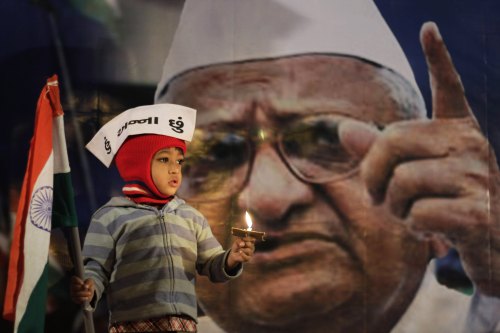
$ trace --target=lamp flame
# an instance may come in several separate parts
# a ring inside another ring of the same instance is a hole
[[[247,230],[250,231],[252,230],[252,223],[253,225],[252,220],[250,215],[247,210],[245,213],[245,217],[247,226]]]

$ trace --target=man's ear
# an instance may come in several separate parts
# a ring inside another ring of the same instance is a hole
[[[441,236],[437,235],[432,235],[430,239],[428,240],[430,248],[431,257],[434,258],[441,258],[447,255],[452,246],[452,245],[449,240]]]

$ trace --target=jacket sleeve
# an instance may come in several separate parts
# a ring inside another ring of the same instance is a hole
[[[242,265],[236,269],[234,269],[230,272],[226,272],[225,265],[226,261],[229,254],[230,250],[224,251],[221,245],[213,235],[207,220],[204,217],[201,225],[202,227],[198,235],[198,245],[197,270],[199,274],[207,276],[212,282],[224,282],[236,278],[242,273]]]
[[[102,215],[96,213],[93,217],[87,232],[82,253],[85,267],[84,278],[91,278],[94,280],[95,290],[95,298],[91,305],[94,309],[100,299],[108,284],[114,261],[115,242],[108,229],[102,219]]]

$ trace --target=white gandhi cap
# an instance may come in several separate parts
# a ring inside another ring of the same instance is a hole
[[[108,122],[100,129],[85,147],[93,154],[108,168],[119,149],[128,136],[144,134],[155,134],[164,135],[177,138],[186,141],[191,141],[194,132],[196,119],[196,110],[181,105],[171,104],[158,104],[152,105],[142,106],[130,109],[123,112]]]
[[[369,60],[396,71],[410,82],[420,94],[411,68],[399,44],[372,0],[186,0],[177,30],[164,66],[162,76],[155,95],[155,100],[159,101],[172,78],[188,70],[204,66],[239,61],[287,56],[297,54],[318,53],[351,55]]]

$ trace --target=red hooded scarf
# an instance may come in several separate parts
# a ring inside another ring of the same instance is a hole
[[[149,134],[132,136],[127,138],[118,151],[115,157],[115,162],[120,175],[125,182],[125,184],[122,190],[125,195],[135,202],[140,204],[159,205],[164,205],[170,201],[172,197],[163,195],[157,188],[153,181],[151,171],[151,165],[152,159],[156,152],[162,149],[174,147],[180,148],[185,155],[186,149],[185,141],[172,137],[163,135]]]

